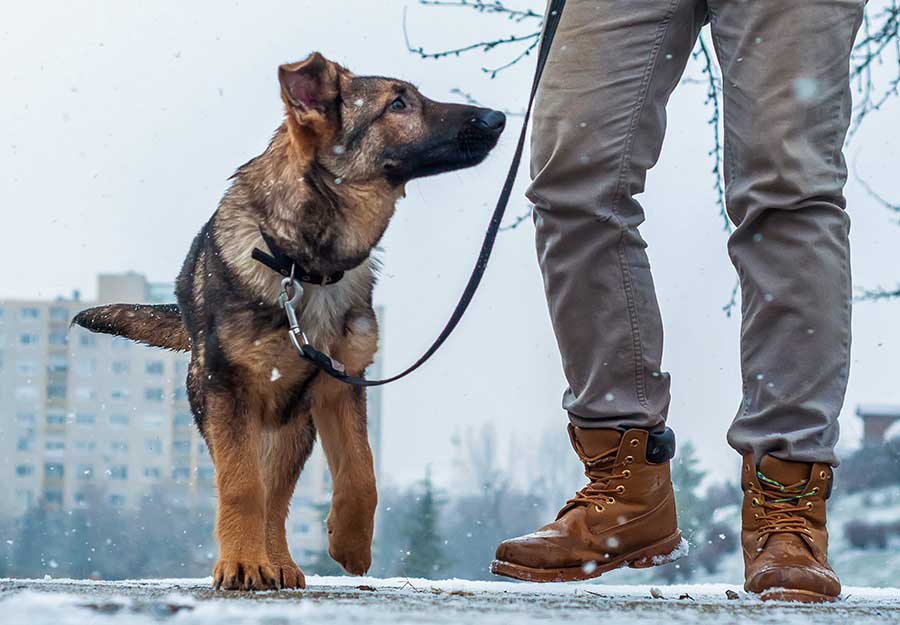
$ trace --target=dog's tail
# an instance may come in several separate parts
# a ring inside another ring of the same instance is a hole
[[[148,345],[176,351],[190,351],[190,340],[177,304],[156,305],[134,304],[112,304],[85,310],[77,314],[72,321],[72,325],[78,325],[90,331],[124,337]]]

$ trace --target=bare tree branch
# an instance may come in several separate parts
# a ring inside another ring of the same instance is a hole
[[[713,159],[713,167],[711,171],[714,177],[714,189],[716,193],[716,202],[724,229],[730,233],[733,228],[726,209],[724,184],[723,179],[723,161],[722,157],[723,149],[720,134],[721,107],[719,97],[721,89],[721,79],[716,70],[710,53],[702,32],[698,39],[698,49],[693,53],[694,59],[701,58],[703,63],[702,73],[706,76],[707,89],[705,104],[710,107],[711,113],[708,122],[712,128],[713,136],[713,146],[708,153]]]

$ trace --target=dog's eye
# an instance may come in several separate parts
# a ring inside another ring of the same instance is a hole
[[[406,104],[401,97],[398,97],[390,104],[389,109],[393,111],[398,111],[402,110],[406,108]]]

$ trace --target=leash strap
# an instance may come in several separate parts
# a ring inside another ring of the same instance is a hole
[[[307,343],[302,345],[299,351],[301,357],[332,377],[351,385],[365,387],[381,386],[406,377],[427,362],[449,337],[459,323],[472,300],[485,273],[511,194],[521,161],[527,133],[528,124],[537,90],[565,4],[565,0],[551,0],[545,19],[544,30],[539,48],[535,73],[518,143],[507,175],[486,232],[475,266],[459,301],[444,328],[430,347],[417,361],[400,373],[386,379],[372,380],[348,375],[336,366],[332,358]]]

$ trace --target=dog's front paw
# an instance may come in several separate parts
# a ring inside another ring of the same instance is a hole
[[[280,588],[280,575],[267,559],[239,558],[241,559],[220,559],[216,564],[213,571],[213,584],[216,589],[235,590],[266,590]]]
[[[305,576],[300,568],[293,562],[293,561],[289,561],[285,563],[274,563],[273,565],[276,573],[279,577],[280,585],[281,589],[302,589],[306,588]]]

